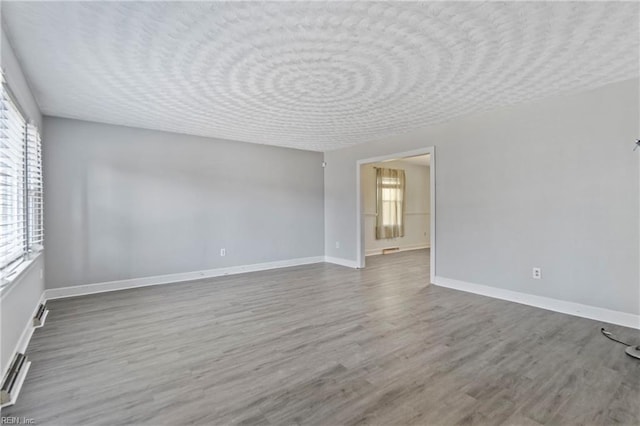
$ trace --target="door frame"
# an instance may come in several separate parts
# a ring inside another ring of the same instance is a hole
[[[435,171],[435,146],[431,146],[414,150],[401,152],[358,160],[356,165],[357,185],[356,191],[357,197],[357,260],[358,268],[365,268],[365,253],[364,236],[363,203],[361,187],[361,169],[362,165],[381,162],[384,161],[429,154],[430,156],[430,283],[434,282],[435,273],[436,239],[436,225],[435,202],[436,198]]]

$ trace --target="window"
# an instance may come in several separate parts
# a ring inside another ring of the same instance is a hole
[[[404,236],[404,206],[405,184],[405,175],[404,170],[377,168],[376,171],[377,196],[376,238],[377,239],[384,239]]]
[[[36,127],[28,123],[26,134],[27,139],[26,150],[26,188],[27,202],[26,211],[28,216],[27,219],[27,250],[31,253],[37,252],[43,249],[43,191],[42,168],[42,160],[41,139]]]
[[[42,250],[43,235],[42,161],[40,136],[36,127],[27,122],[3,84],[0,108],[0,267],[1,275],[0,288],[10,282],[22,264],[30,259],[30,255]]]

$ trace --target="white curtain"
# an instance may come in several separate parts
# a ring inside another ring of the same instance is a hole
[[[377,202],[376,229],[376,239],[386,239],[404,236],[405,182],[405,174],[404,170],[381,168],[376,168]]]

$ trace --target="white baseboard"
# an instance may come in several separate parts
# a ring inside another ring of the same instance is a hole
[[[28,321],[23,330],[19,339],[15,346],[10,358],[6,361],[6,365],[2,365],[2,370],[0,380],[3,378],[15,356],[18,353],[24,353],[27,347],[36,328],[33,325],[33,319],[37,313],[38,309],[41,304],[46,302],[45,292],[43,292],[40,297]]]
[[[640,315],[633,314],[587,305],[540,296],[472,283],[437,276],[433,278],[435,285],[513,302],[553,311],[633,328],[640,329]]]
[[[340,258],[325,256],[324,260],[326,263],[330,263],[339,265],[351,268],[358,269],[359,267],[357,261]]]
[[[423,245],[416,245],[401,247],[397,250],[393,252],[399,252],[410,251],[414,250],[427,249],[431,247],[427,244],[426,245],[422,244]],[[375,248],[377,249],[372,249],[366,250],[365,255],[366,256],[382,255],[385,248]]]
[[[317,263],[321,263],[325,260],[323,256],[301,258],[255,264],[237,266],[198,271],[163,275],[129,279],[82,285],[68,287],[49,289],[45,290],[46,300],[57,299],[126,289],[188,281],[251,272],[296,266]]]

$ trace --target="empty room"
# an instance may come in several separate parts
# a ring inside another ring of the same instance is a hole
[[[228,2],[4,1],[0,3],[2,92],[0,119],[0,423],[42,425],[588,425],[640,425],[640,2]]]

